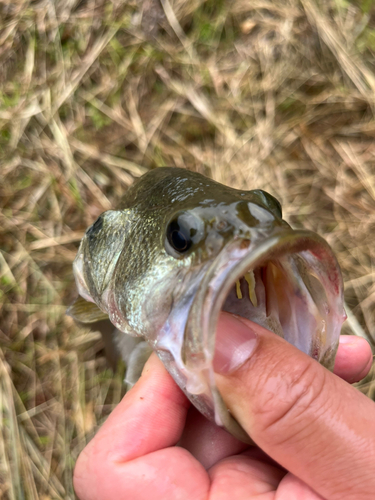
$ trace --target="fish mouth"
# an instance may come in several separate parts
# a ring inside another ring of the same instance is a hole
[[[248,435],[230,414],[216,386],[213,363],[217,322],[221,311],[231,312],[248,319],[272,331],[321,363],[329,369],[333,368],[342,323],[346,317],[343,306],[343,285],[339,265],[329,245],[314,232],[283,228],[277,233],[254,242],[245,238],[239,238],[229,243],[215,259],[203,278],[190,309],[185,329],[181,354],[186,380],[186,392],[195,405],[198,396],[211,408],[206,410],[218,425],[223,426],[242,441],[250,442]]]

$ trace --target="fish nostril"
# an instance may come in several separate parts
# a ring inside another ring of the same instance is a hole
[[[240,249],[243,250],[249,248],[251,244],[251,240],[249,239],[243,239],[240,244]]]
[[[215,229],[219,231],[224,231],[228,228],[229,224],[225,220],[221,219],[215,223]]]

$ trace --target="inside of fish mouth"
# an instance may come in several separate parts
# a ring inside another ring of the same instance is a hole
[[[255,267],[246,271],[241,277],[233,282],[222,306],[221,310],[241,316],[252,321],[284,338],[303,351],[311,354],[317,358],[319,346],[324,339],[325,319],[328,308],[326,293],[317,273],[306,264],[300,255],[297,253],[266,260]]]

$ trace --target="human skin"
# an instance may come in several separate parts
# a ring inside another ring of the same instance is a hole
[[[151,356],[138,383],[129,391],[78,458],[74,475],[75,489],[80,500],[193,500],[319,500],[369,500],[374,498],[375,478],[372,465],[375,459],[375,404],[348,383],[358,381],[368,373],[372,360],[371,348],[365,340],[355,337],[345,337],[340,344],[333,374],[294,347],[265,329],[245,319],[222,312],[217,329],[217,347],[214,364],[219,389],[230,410],[258,446],[249,447],[206,419],[195,410],[167,372],[155,354]],[[247,360],[241,359],[240,366],[229,365],[227,357],[245,339],[254,338]]]

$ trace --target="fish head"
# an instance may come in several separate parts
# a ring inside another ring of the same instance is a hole
[[[279,335],[329,368],[333,367],[341,325],[344,319],[341,273],[333,252],[325,241],[314,232],[292,229],[282,218],[281,204],[274,197],[262,190],[241,191],[224,186],[200,175],[183,169],[159,168],[143,176],[127,193],[118,209],[104,212],[86,232],[74,263],[74,271],[79,292],[83,298],[98,305],[121,332],[145,338],[156,352],[177,383],[201,412],[242,440],[248,440],[248,436],[230,414],[216,387],[213,367],[216,325],[221,311],[231,312],[251,320]]]

